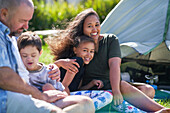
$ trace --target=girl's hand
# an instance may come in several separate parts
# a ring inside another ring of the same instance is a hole
[[[121,92],[119,91],[115,91],[113,92],[112,90],[113,98],[113,104],[115,105],[119,105],[123,102],[123,98]]]
[[[78,63],[74,61],[76,61],[76,59],[60,59],[56,61],[55,64],[59,67],[61,67],[65,69],[71,73],[75,73],[74,74],[78,72],[78,68],[80,67]]]
[[[92,80],[93,87],[94,85],[98,86],[98,89],[102,88],[104,85],[102,81],[101,80],[97,80],[96,79]]]
[[[49,63],[48,68],[50,71],[48,72],[49,76],[49,78],[53,79],[51,80],[56,80],[57,82],[60,81],[60,71],[58,67],[59,66],[57,66],[54,64],[50,64]]]

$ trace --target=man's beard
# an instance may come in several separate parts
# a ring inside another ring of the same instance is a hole
[[[16,32],[12,32],[11,34],[10,32],[10,36],[14,36],[19,37],[20,36],[22,32],[20,33]]]
[[[11,31],[10,36],[14,36],[19,37],[22,33],[28,31],[25,29],[23,29],[23,31],[19,33],[20,32],[12,32]]]

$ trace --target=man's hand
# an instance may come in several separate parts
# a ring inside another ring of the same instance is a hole
[[[48,72],[49,76],[49,78],[51,78],[53,80],[60,81],[60,71],[58,67],[59,66],[57,66],[54,64],[49,64],[48,67],[50,71]]]
[[[70,73],[77,73],[78,72],[78,68],[80,68],[79,64],[77,62],[75,62],[76,61],[76,59],[60,59],[58,60],[55,63],[58,67],[61,67],[67,70],[67,71],[69,71]],[[79,67],[77,68],[77,67]]]
[[[52,103],[58,100],[65,98],[67,96],[69,96],[67,94],[58,90],[47,90],[49,91],[45,91],[43,92],[44,96],[43,100],[48,101],[46,102]]]

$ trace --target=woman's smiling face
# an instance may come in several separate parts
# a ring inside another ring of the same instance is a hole
[[[101,31],[100,22],[97,16],[95,15],[91,15],[87,17],[84,22],[83,27],[83,32],[86,36],[87,35],[95,40],[95,42],[96,44],[100,35],[100,29]]]

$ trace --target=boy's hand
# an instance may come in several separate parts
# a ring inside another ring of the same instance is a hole
[[[104,85],[102,81],[100,80],[98,80],[94,79],[93,81],[92,79],[92,84],[97,86],[98,88],[99,89],[103,87]]]
[[[59,66],[57,66],[54,64],[49,64],[48,67],[50,71],[48,72],[49,76],[49,78],[51,78],[53,80],[60,81],[60,71],[58,67]]]

